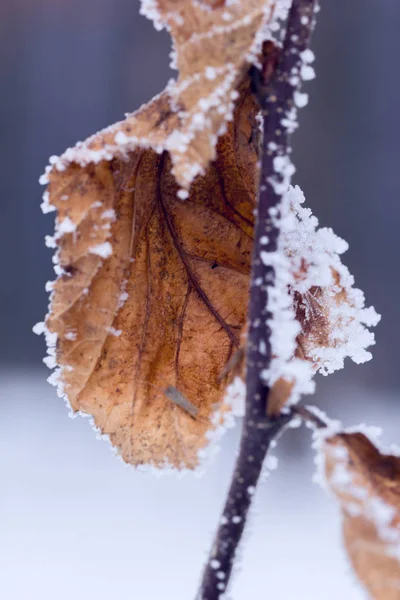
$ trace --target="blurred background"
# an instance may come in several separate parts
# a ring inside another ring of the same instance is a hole
[[[125,468],[95,436],[83,419],[69,420],[63,403],[46,382],[43,340],[31,334],[32,325],[43,318],[48,303],[43,284],[53,278],[51,254],[44,246],[43,236],[52,232],[53,214],[43,216],[39,208],[43,191],[37,183],[51,154],[59,154],[67,147],[119,119],[162,90],[173,73],[168,69],[169,38],[165,32],[156,32],[151,23],[139,15],[138,0],[0,0],[0,65],[3,85],[0,100],[0,155],[2,211],[0,222],[0,483],[0,595],[10,600],[53,600],[121,597],[175,600],[192,598],[232,468],[238,431],[233,431],[223,441],[221,455],[202,479],[157,478]],[[355,2],[323,2],[313,43],[318,78],[305,86],[311,100],[300,116],[301,127],[293,139],[297,169],[295,179],[322,225],[330,226],[351,244],[345,260],[367,299],[384,316],[377,330],[373,362],[360,366],[352,365],[328,379],[319,378],[315,403],[350,424],[362,421],[383,426],[387,442],[400,442],[400,380],[397,343],[400,338],[398,248],[400,223],[398,150],[400,127],[398,63],[400,4],[390,0]],[[286,433],[279,446],[281,466],[259,493],[252,528],[244,547],[242,566],[231,592],[235,600],[262,600],[272,594],[283,600],[295,597],[319,600],[363,599],[341,551],[338,515],[331,501],[310,481],[313,468],[307,431]]]

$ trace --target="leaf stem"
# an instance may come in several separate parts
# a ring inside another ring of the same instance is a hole
[[[302,418],[303,420],[308,422],[318,429],[322,429],[328,427],[328,422],[324,421],[320,416],[313,411],[312,407],[309,407],[301,405],[296,405],[291,408],[292,413],[296,414]]]
[[[249,326],[247,344],[246,407],[239,453],[225,505],[198,593],[197,600],[218,600],[223,597],[228,585],[241,537],[244,530],[248,513],[268,449],[272,441],[292,419],[293,412],[271,417],[267,415],[268,383],[260,373],[269,367],[272,359],[270,320],[272,316],[267,307],[269,289],[274,286],[275,274],[273,267],[261,261],[260,252],[274,253],[278,248],[279,222],[276,218],[283,196],[290,182],[291,170],[277,169],[277,158],[288,157],[290,153],[289,138],[291,131],[290,123],[295,107],[295,94],[300,86],[303,61],[302,54],[308,47],[313,26],[316,0],[293,0],[288,19],[284,45],[271,71],[271,58],[266,55],[261,72],[253,67],[250,72],[253,86],[253,92],[258,100],[263,116],[263,142],[259,196],[254,240],[249,309]]]

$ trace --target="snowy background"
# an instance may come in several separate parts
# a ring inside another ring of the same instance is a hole
[[[44,235],[52,231],[52,216],[42,217],[39,208],[41,192],[37,182],[50,154],[59,153],[79,139],[116,120],[161,90],[168,79],[168,35],[154,32],[151,24],[139,16],[137,0],[7,0],[0,2],[0,66],[2,75],[0,155],[2,212],[0,223],[0,458],[0,597],[10,600],[80,600],[122,597],[144,600],[188,600],[193,598],[202,566],[220,510],[234,460],[238,428],[224,438],[220,456],[202,479],[161,477],[136,472],[114,459],[106,443],[97,441],[85,419],[69,420],[64,404],[45,381],[43,340],[31,335],[31,326],[43,317],[47,304],[44,283],[53,277],[50,253],[43,245]],[[348,365],[344,372],[319,380],[315,402],[350,425],[365,422],[384,426],[386,441],[400,443],[400,381],[398,365],[399,318],[398,235],[400,224],[398,149],[400,128],[398,64],[400,4],[391,0],[337,1],[323,3],[315,39],[317,79],[306,86],[312,98],[300,116],[301,128],[294,139],[297,182],[323,225],[329,225],[352,246],[344,259],[368,299],[384,317],[378,328],[374,362],[359,367]],[[363,599],[341,550],[339,522],[335,506],[318,486],[312,483],[313,458],[308,448],[309,431],[289,431],[279,444],[280,467],[261,489],[232,592],[233,600],[261,600],[265,598],[321,600]]]
[[[66,408],[44,381],[41,372],[12,370],[1,373],[0,441],[1,475],[0,597],[10,600],[76,600],[120,598],[151,600],[187,600],[193,598],[200,573],[222,505],[234,460],[239,428],[232,429],[223,442],[220,454],[202,478],[187,475],[180,479],[167,475],[158,478],[150,473],[139,473],[114,458],[107,443],[97,440],[86,419],[68,419]],[[231,590],[233,600],[293,599],[322,600],[361,600],[365,597],[355,580],[342,550],[338,512],[333,502],[324,490],[313,482],[314,458],[308,447],[309,430],[288,430],[278,446],[279,465],[259,491],[244,544],[240,565]],[[399,395],[379,393],[364,389],[324,385],[324,407],[335,405],[335,414],[346,414],[345,424],[358,424],[360,417],[368,424],[384,423],[384,439],[388,444],[399,440]]]

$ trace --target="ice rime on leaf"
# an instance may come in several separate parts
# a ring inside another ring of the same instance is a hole
[[[261,259],[274,268],[275,282],[269,293],[268,308],[270,313],[271,343],[273,357],[269,368],[264,370],[263,376],[272,388],[271,394],[285,395],[284,401],[296,402],[302,394],[312,393],[315,388],[311,378],[316,371],[326,375],[344,366],[344,359],[348,357],[358,364],[371,359],[371,354],[365,349],[374,344],[374,336],[367,327],[376,325],[380,318],[372,307],[366,309],[363,292],[353,287],[354,279],[339,257],[348,249],[347,243],[336,235],[328,228],[318,228],[318,219],[312,215],[311,210],[303,206],[305,196],[297,186],[290,188],[283,198],[280,215],[273,217],[280,230],[277,252],[273,253],[261,253]]]
[[[103,258],[108,258],[112,253],[112,246],[109,242],[105,242],[103,243],[89,248],[89,251],[91,254],[95,254]]]

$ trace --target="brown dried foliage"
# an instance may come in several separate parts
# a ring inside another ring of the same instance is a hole
[[[313,286],[303,294],[297,291],[293,292],[293,303],[297,321],[301,324],[301,330],[296,340],[297,344],[295,352],[295,357],[310,363],[314,372],[318,371],[323,365],[321,360],[314,355],[316,350],[326,348],[334,349],[346,342],[346,337],[336,337],[331,334],[335,331],[345,335],[352,318],[346,315],[345,319],[338,309],[346,306],[350,308],[354,307],[353,301],[349,296],[349,291],[345,288],[337,271],[332,268],[333,284],[325,287]],[[294,380],[288,381],[280,377],[272,387],[268,400],[268,412],[271,416],[278,415],[283,407],[288,401],[292,393],[295,384]],[[304,262],[301,273],[294,273],[295,280],[306,277],[308,267]],[[290,256],[290,249],[287,250]]]
[[[355,572],[374,600],[400,600],[400,567],[399,560],[400,538],[400,457],[382,454],[363,433],[342,433],[328,439],[325,446],[326,466],[327,479],[342,508],[344,542]],[[339,476],[335,469],[340,468]],[[345,478],[342,473],[348,473]]]
[[[152,150],[138,149],[125,160],[116,158],[83,168],[72,162],[64,171],[52,170],[49,185],[50,202],[57,207],[59,225],[67,216],[76,226],[76,231],[63,234],[59,240],[59,262],[65,272],[55,283],[51,311],[47,321],[48,329],[58,335],[57,362],[62,368],[62,380],[72,408],[93,415],[95,423],[119,450],[125,461],[133,464],[150,463],[161,465],[167,462],[176,468],[197,466],[197,451],[206,443],[205,434],[209,427],[213,406],[221,402],[225,383],[217,378],[239,343],[241,329],[245,323],[252,242],[253,214],[257,182],[257,110],[246,78],[242,83],[234,120],[218,144],[216,161],[208,167],[205,176],[196,178],[187,201],[177,199],[177,184],[171,173],[171,160],[167,154],[158,155]],[[147,122],[163,113],[166,97],[161,95],[135,117]],[[196,418],[192,416],[163,392],[172,385],[197,408]],[[112,244],[112,254],[105,259],[89,250],[107,241]],[[116,218],[109,229],[100,227],[105,210],[115,210]],[[126,302],[119,308],[121,292],[126,292]]]
[[[244,351],[236,353],[246,319],[253,227],[253,217],[258,179],[259,127],[256,119],[258,110],[250,90],[249,78],[245,77],[238,89],[239,96],[233,120],[217,144],[217,158],[192,185],[189,198],[183,202],[177,198],[178,186],[172,174],[170,156],[140,147],[126,155],[83,167],[73,162],[60,171],[54,167],[50,174],[49,201],[58,209],[57,224],[68,217],[77,229],[59,237],[59,261],[64,273],[55,283],[47,328],[58,336],[57,362],[62,368],[61,380],[73,410],[91,414],[97,427],[106,434],[125,460],[133,464],[152,463],[158,466],[168,463],[177,468],[195,467],[198,461],[197,453],[205,444],[214,409],[221,406],[224,390],[229,377],[244,372]],[[319,310],[304,312],[304,305],[311,300],[295,293],[294,300],[303,330],[299,337],[298,356],[310,360],[302,349],[325,342],[320,338],[329,323]],[[158,127],[157,123],[167,110],[168,100],[164,94],[139,111],[134,118],[139,131],[141,125]],[[271,413],[278,414],[290,395],[294,383],[279,380],[270,391],[269,405]],[[112,255],[105,259],[92,251],[107,242],[112,245]],[[167,388],[177,388],[179,398],[187,398],[187,404],[175,402]],[[323,290],[309,291],[308,297],[321,296]],[[103,217],[113,209],[116,220]],[[121,295],[128,298],[121,307]]]
[[[331,341],[331,336],[333,329],[346,327],[335,312],[336,307],[347,305],[352,307],[352,301],[349,299],[347,290],[343,286],[338,272],[332,269],[333,285],[326,288],[318,286],[313,286],[303,295],[295,292],[294,297],[296,309],[296,318],[302,325],[302,330],[297,339],[298,345],[296,353],[297,357],[310,361],[314,366],[316,371],[321,365],[315,359],[313,353],[317,348],[331,347],[335,347],[334,342]]]
[[[222,400],[228,377],[244,370],[244,360],[232,370],[224,368],[237,349],[246,318],[253,229],[253,214],[257,193],[260,134],[256,106],[245,71],[249,52],[265,19],[264,9],[273,7],[260,0],[226,6],[224,2],[210,2],[207,9],[187,0],[158,0],[159,17],[171,30],[180,74],[176,84],[135,113],[66,152],[49,172],[49,202],[57,208],[59,259],[64,274],[55,282],[47,328],[58,336],[57,362],[61,369],[61,383],[73,409],[93,415],[95,423],[128,462],[194,468],[198,461],[198,450],[206,444],[206,432],[216,425],[209,421]],[[272,390],[269,406],[277,414],[290,395],[293,382],[278,381]],[[308,312],[302,320],[308,342],[320,335],[320,319],[310,320]],[[232,103],[232,92],[238,96],[233,118],[215,147],[215,141]],[[273,64],[277,55],[269,42],[263,50],[264,67],[268,72],[270,56]],[[205,172],[193,180],[188,199],[183,202],[177,197],[178,187],[188,187],[198,170]],[[62,225],[67,217],[76,230],[62,234]],[[96,252],[108,243],[113,253],[107,258]],[[306,299],[296,296],[299,307]],[[305,346],[299,335],[299,351]]]

